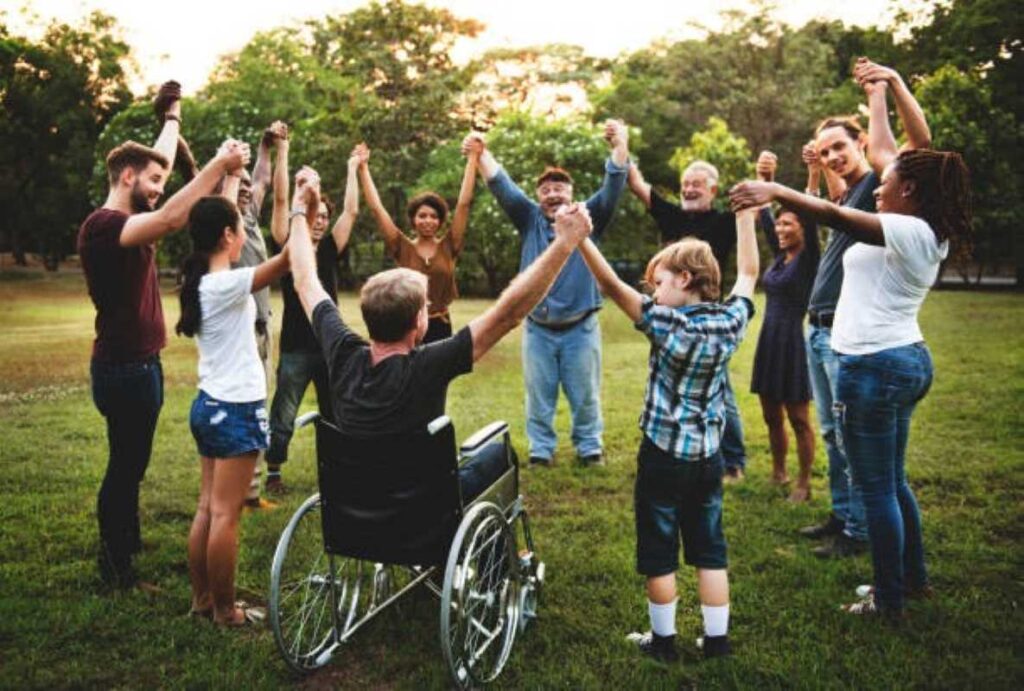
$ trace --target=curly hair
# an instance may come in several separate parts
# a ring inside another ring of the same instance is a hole
[[[969,171],[960,153],[922,149],[913,149],[901,152],[894,161],[894,170],[902,180],[911,180],[916,183],[912,197],[918,207],[921,217],[928,222],[940,241],[949,240],[954,258],[962,259],[969,255],[972,247],[972,210]]]

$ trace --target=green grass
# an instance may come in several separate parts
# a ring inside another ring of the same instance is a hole
[[[824,563],[814,559],[794,530],[822,517],[828,509],[824,454],[819,445],[811,504],[788,506],[782,491],[769,485],[767,438],[756,399],[746,392],[759,317],[732,365],[745,425],[750,463],[749,481],[727,490],[725,524],[730,550],[735,658],[703,664],[689,646],[701,627],[692,572],[681,571],[679,621],[684,661],[670,670],[639,660],[622,635],[647,626],[642,579],[633,570],[632,488],[647,351],[644,341],[614,308],[603,311],[604,357],[603,403],[609,466],[586,472],[574,466],[564,399],[556,419],[561,441],[555,468],[522,474],[539,553],[548,565],[548,582],[539,624],[518,641],[499,688],[858,687],[1019,688],[1024,681],[1022,614],[1022,505],[1024,350],[1020,295],[944,292],[929,296],[921,319],[936,362],[935,384],[915,416],[908,457],[909,473],[923,511],[926,547],[938,599],[912,605],[910,624],[897,629],[843,615],[836,610],[871,573],[868,558]],[[79,276],[46,277],[37,281],[0,280],[0,469],[0,688],[311,687],[446,688],[447,678],[437,638],[437,603],[425,593],[416,594],[372,625],[325,670],[304,681],[287,673],[268,630],[223,632],[185,617],[189,602],[185,541],[198,490],[198,466],[187,424],[187,410],[194,393],[196,363],[193,343],[173,336],[164,354],[167,390],[151,463],[141,495],[145,550],[139,561],[140,572],[164,588],[161,595],[103,593],[95,573],[95,494],[105,467],[105,430],[89,394],[88,361],[93,314]],[[448,409],[462,437],[495,417],[511,421],[518,449],[525,449],[518,331],[450,389]],[[311,434],[298,434],[285,477],[294,489],[279,509],[244,518],[238,573],[239,590],[250,599],[266,599],[273,546],[292,511],[316,486]],[[458,326],[487,305],[484,301],[462,300],[453,315]],[[165,315],[172,326],[179,310],[169,290]],[[341,304],[350,319],[359,313],[348,295]]]

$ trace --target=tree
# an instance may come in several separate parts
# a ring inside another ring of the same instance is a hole
[[[5,26],[0,24],[0,94],[4,115],[0,120],[0,206],[6,210],[0,217],[0,233],[10,243],[17,262],[24,265],[26,252],[35,251],[43,254],[47,268],[53,270],[72,249],[77,228],[90,209],[88,187],[93,160],[93,143],[108,121],[131,101],[125,68],[130,49],[118,36],[117,22],[109,16],[95,11],[76,26],[51,21],[38,43],[10,34]]]

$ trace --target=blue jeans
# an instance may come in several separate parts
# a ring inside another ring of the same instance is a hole
[[[932,380],[933,368],[930,354],[923,342],[889,349],[868,355],[840,355],[836,410],[841,443],[847,455],[854,478],[863,491],[874,571],[875,601],[881,609],[902,610],[904,590],[920,589],[927,585],[920,516],[916,499],[907,482],[904,468],[911,416],[916,405],[928,391]]]
[[[560,383],[569,402],[572,419],[572,441],[579,456],[586,456],[601,453],[603,425],[600,408],[601,336],[598,315],[594,313],[576,325],[564,331],[554,331],[527,320],[522,341],[522,354],[526,394],[527,435],[529,440],[529,453],[531,457],[553,458],[557,440],[553,425]]]
[[[720,444],[720,451],[724,460],[724,466],[726,470],[744,470],[746,465],[745,448],[742,423],[738,407],[727,369],[726,368],[725,386],[724,391],[725,421]]]
[[[91,362],[92,395],[96,407],[106,420],[109,454],[106,471],[97,497],[97,511],[102,552],[101,559],[116,571],[123,572],[130,568],[132,555],[141,549],[139,514],[139,489],[150,460],[154,435],[164,395],[162,366],[158,355],[139,362],[121,363]]]
[[[307,388],[312,380],[315,387],[320,415],[326,419],[331,419],[330,395],[327,368],[323,356],[319,353],[293,352],[281,352],[278,363],[276,385],[270,413],[270,445],[265,456],[268,464],[279,465],[288,460],[288,449],[294,430],[296,415]]]
[[[808,335],[807,355],[812,391],[819,423],[829,462],[829,481],[833,515],[845,524],[845,533],[850,537],[861,540],[867,540],[867,529],[863,501],[860,491],[851,478],[847,459],[837,442],[837,434],[833,406],[835,399],[839,365],[838,355],[831,349],[831,328],[811,326]]]

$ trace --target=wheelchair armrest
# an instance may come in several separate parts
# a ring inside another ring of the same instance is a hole
[[[295,421],[295,427],[300,428],[304,427],[317,421],[320,417],[319,412],[313,411],[299,416]]]
[[[446,427],[452,424],[450,417],[446,415],[442,415],[431,421],[427,426],[428,434],[435,435]]]
[[[508,423],[501,421],[495,421],[480,429],[462,443],[459,450],[461,456],[475,456],[480,450],[497,437],[508,432],[509,427]]]

